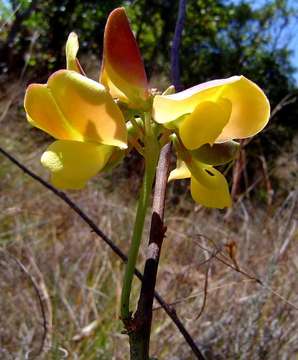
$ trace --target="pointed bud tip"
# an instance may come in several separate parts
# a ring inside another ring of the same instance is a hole
[[[122,92],[130,99],[134,100],[139,99],[146,100],[148,96],[148,83],[146,74],[140,51],[131,28],[125,9],[122,6],[112,11],[109,16],[106,24],[104,36],[104,55],[103,66],[101,74],[105,73],[107,78]]]

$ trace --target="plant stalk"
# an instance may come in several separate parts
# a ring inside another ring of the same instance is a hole
[[[142,186],[140,192],[134,226],[131,244],[128,255],[128,259],[125,270],[121,299],[121,317],[129,333],[129,331],[131,316],[129,305],[130,305],[130,297],[134,273],[141,240],[143,232],[144,224],[154,179],[156,166],[159,153],[159,146],[157,141],[154,136],[151,124],[151,113],[145,113],[145,146],[144,150],[145,164],[145,171]]]
[[[138,306],[133,322],[133,330],[130,335],[130,339],[131,359],[136,360],[149,360],[149,349],[152,318],[152,310],[157,273],[161,248],[166,229],[163,222],[164,212],[164,206],[166,191],[170,158],[171,147],[170,142],[163,147],[161,151],[157,169],[153,203],[151,220],[150,235],[144,272],[144,274]]]

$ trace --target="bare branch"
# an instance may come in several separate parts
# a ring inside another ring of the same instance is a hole
[[[134,330],[129,333],[130,341],[131,353],[137,352],[140,359],[149,359],[149,347],[151,330],[152,316],[152,310],[155,286],[161,248],[166,230],[163,222],[164,214],[164,207],[169,167],[171,147],[171,143],[167,143],[161,150],[157,168],[153,202],[149,242],[147,250],[147,257],[145,265],[144,274],[138,305],[136,313],[129,326]]]
[[[23,273],[24,273],[31,283],[38,299],[38,301],[40,308],[42,319],[43,332],[40,346],[38,350],[33,356],[33,358],[38,358],[44,351],[44,349],[46,342],[49,327],[48,325],[48,321],[45,306],[43,299],[43,292],[35,278],[31,275],[28,269],[24,266],[20,260],[19,260],[13,255],[11,253],[0,250],[3,254],[8,256],[10,259],[14,261]]]
[[[179,91],[181,87],[180,78],[179,50],[180,46],[183,29],[185,20],[186,6],[186,0],[180,0],[179,5],[178,16],[175,28],[175,32],[171,52],[171,73],[172,83],[177,91]]]
[[[44,324],[46,327],[45,336],[43,341],[44,343],[44,347],[43,349],[44,353],[48,352],[52,346],[52,331],[53,321],[52,306],[49,293],[47,288],[45,282],[43,275],[38,267],[30,250],[26,248],[26,255],[32,268],[34,278],[38,286],[41,296],[41,301],[43,302],[45,311],[46,318],[46,322]]]
[[[208,288],[208,284],[209,274],[210,266],[211,262],[209,261],[206,271],[205,277],[204,288],[204,293],[203,302],[200,310],[198,315],[196,316],[195,320],[198,320],[201,316],[206,306],[207,300]]]
[[[271,112],[270,119],[271,119],[280,111],[286,106],[296,102],[297,101],[297,97],[290,93],[291,94],[288,94],[283,98],[281,100],[273,109]]]

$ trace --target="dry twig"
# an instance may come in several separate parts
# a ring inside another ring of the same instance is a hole
[[[45,300],[44,287],[43,289],[35,278],[29,271],[22,262],[13,255],[11,253],[0,250],[3,254],[9,257],[19,267],[22,272],[29,280],[32,285],[37,297],[40,308],[42,319],[43,332],[41,342],[39,347],[37,351],[34,355],[32,353],[32,358],[37,358],[43,354],[44,352],[48,351],[48,348],[45,348],[47,337],[48,339],[49,324],[51,320],[47,318],[47,312],[45,303],[44,298]]]

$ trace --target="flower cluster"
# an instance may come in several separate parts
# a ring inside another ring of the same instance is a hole
[[[226,178],[214,167],[229,162],[235,158],[239,144],[231,140],[250,137],[262,130],[269,120],[270,110],[269,102],[261,89],[254,83],[243,76],[235,76],[225,79],[209,81],[178,93],[170,94],[158,94],[150,89],[139,49],[129,24],[124,8],[117,8],[110,14],[105,28],[102,66],[98,82],[89,79],[85,74],[77,58],[79,47],[77,35],[73,32],[69,35],[66,45],[66,69],[60,70],[51,75],[46,84],[31,84],[26,91],[24,103],[28,121],[34,126],[48,133],[56,139],[42,155],[41,162],[51,173],[51,179],[54,185],[62,189],[81,189],[91,177],[112,167],[134,147],[142,154],[142,144],[146,144],[146,127],[144,123],[144,114],[152,114],[155,137],[160,144],[165,141],[173,141],[177,154],[177,168],[171,172],[169,180],[191,178],[191,193],[194,200],[207,207],[223,208],[232,205]]]

